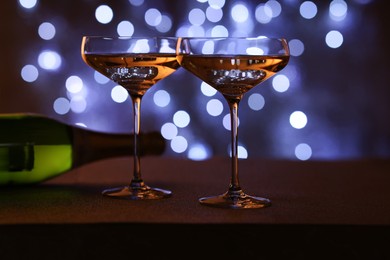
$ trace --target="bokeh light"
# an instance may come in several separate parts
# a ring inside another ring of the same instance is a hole
[[[231,130],[231,122],[230,115],[229,113],[227,114],[223,117],[222,122],[224,128],[229,131]],[[240,125],[240,121],[238,118],[238,125]]]
[[[41,52],[38,57],[38,62],[39,66],[43,69],[50,70],[56,70],[61,66],[62,60],[61,56],[56,52],[54,51],[49,50],[45,50]]]
[[[291,56],[299,56],[303,54],[305,47],[304,49],[304,45],[302,41],[298,39],[293,39],[289,41],[289,45],[290,53]]]
[[[347,4],[345,1],[341,0],[334,0],[330,3],[329,8],[329,15],[332,20],[337,21],[341,21],[345,19],[347,14],[348,8]]]
[[[41,38],[45,40],[49,40],[53,39],[56,33],[56,29],[54,25],[53,24],[48,22],[43,22],[38,28],[38,33]]]
[[[282,9],[281,5],[278,1],[274,0],[270,0],[265,3],[265,6],[271,10],[272,12],[272,18],[278,17],[281,13]]]
[[[27,9],[30,9],[35,7],[37,3],[37,0],[19,0],[19,4],[23,7]]]
[[[290,82],[288,77],[283,74],[279,74],[275,76],[274,76],[272,80],[272,85],[274,90],[281,93],[286,91],[288,90],[290,86]]]
[[[301,129],[305,127],[308,121],[306,114],[301,111],[294,111],[290,116],[290,122],[291,126],[297,129]]]
[[[204,82],[202,82],[201,85],[201,91],[203,94],[204,95],[209,97],[214,96],[217,92],[217,90],[216,89],[212,87],[208,84]]]
[[[22,77],[24,81],[28,82],[32,82],[36,81],[39,75],[39,71],[38,70],[34,65],[28,64],[23,67],[21,71],[21,77]]]
[[[240,3],[235,5],[234,5],[231,11],[231,15],[234,21],[239,23],[244,22],[249,18],[249,12],[248,8],[244,5]]]
[[[338,104],[346,104],[345,95],[354,109],[365,104],[370,107],[368,99],[363,102],[362,86],[372,83],[363,80],[361,75],[351,74],[351,70],[357,65],[352,62],[357,57],[367,64],[375,64],[366,57],[376,58],[373,54],[361,55],[364,44],[360,42],[351,48],[352,37],[358,35],[374,44],[380,45],[382,23],[372,12],[380,0],[332,0],[325,4],[315,1],[283,1],[277,0],[255,1],[198,0],[173,3],[166,0],[157,1],[129,0],[95,3],[86,0],[79,3],[77,12],[71,12],[58,5],[36,0],[19,0],[12,4],[17,10],[14,21],[10,21],[9,32],[28,29],[32,36],[26,43],[18,42],[26,48],[21,52],[12,52],[20,56],[12,61],[10,67],[18,68],[18,93],[25,88],[40,110],[47,106],[47,113],[54,112],[59,118],[82,124],[86,121],[89,127],[107,131],[129,130],[127,123],[112,117],[92,121],[93,113],[114,114],[122,107],[119,103],[131,102],[127,91],[97,71],[92,71],[80,60],[79,45],[81,33],[95,32],[110,33],[122,36],[139,36],[144,35],[217,37],[240,36],[256,37],[261,35],[287,37],[292,58],[284,70],[246,94],[240,107],[240,116],[246,121],[242,128],[245,134],[239,147],[242,158],[261,155],[265,152],[282,151],[275,156],[286,156],[301,160],[321,157],[332,158],[340,155],[339,147],[313,150],[326,140],[317,136],[329,136],[327,140],[334,138],[334,143],[342,142],[345,156],[381,153],[389,154],[383,134],[375,139],[369,148],[363,140],[369,140],[369,134],[379,117],[373,117],[361,133],[345,121],[345,129],[341,130],[333,127],[335,123],[345,117],[358,124],[360,116],[353,108],[338,109]],[[230,116],[224,98],[216,89],[192,76],[185,79],[185,91],[175,79],[173,75],[165,87],[163,83],[145,98],[145,113],[155,117],[154,121],[145,123],[147,127],[159,129],[164,138],[170,141],[169,154],[182,154],[192,160],[204,160],[221,152],[220,144],[226,141],[223,135],[216,134],[203,137],[198,135],[213,126],[215,134],[224,129],[230,130]],[[343,70],[342,76],[353,80],[353,91],[344,85],[341,91],[335,86],[343,81],[335,75],[331,86],[327,86],[324,95],[324,79],[330,71],[319,68],[327,63],[340,65]],[[267,136],[270,142],[260,149],[247,140],[255,140],[260,136]],[[141,53],[148,50],[148,46],[142,40],[135,45],[129,47],[129,51]],[[202,48],[203,55],[213,53],[216,46],[208,41]],[[263,55],[265,50],[258,48],[247,48],[247,54]],[[252,124],[265,119],[267,127],[255,129]],[[348,142],[341,136],[348,126],[352,134]],[[179,69],[176,75],[180,82],[184,70]],[[263,116],[254,120],[253,116],[260,110]],[[373,93],[385,99],[377,89]],[[340,112],[332,116],[332,108]],[[314,122],[308,124],[308,114]],[[301,136],[310,131],[313,135]],[[300,106],[305,112],[297,111]],[[321,111],[328,116],[325,120]],[[84,19],[81,24],[77,19]]]
[[[160,107],[165,107],[169,105],[170,101],[170,95],[167,91],[163,90],[159,90],[155,92],[153,96],[153,100],[156,105]]]
[[[132,4],[134,6],[140,6],[144,4],[144,0],[129,0],[130,4]]]
[[[258,22],[262,24],[266,24],[270,22],[272,18],[272,9],[268,6],[264,4],[260,4],[256,7],[255,12],[255,17]]]
[[[116,85],[116,86],[112,88],[111,93],[111,97],[114,102],[118,103],[122,103],[126,101],[129,96],[129,95],[126,89],[125,89],[121,86],[120,85]]]
[[[70,108],[70,101],[68,99],[61,97],[59,98],[58,98],[54,101],[53,106],[54,111],[58,114],[63,115],[69,112]]]
[[[295,148],[295,155],[299,160],[303,160],[304,161],[310,159],[312,155],[312,150],[311,148],[308,144],[304,143],[300,143],[302,144],[298,144]]]
[[[223,111],[223,105],[221,101],[217,99],[212,99],[207,102],[206,109],[209,115],[214,116],[219,116]]]
[[[161,18],[161,23],[159,24],[155,27],[157,31],[162,32],[160,33],[165,33],[169,32],[172,28],[173,23],[171,18],[168,16],[163,14]]]
[[[224,7],[225,3],[225,0],[208,0],[208,2],[210,6],[211,7],[217,9],[222,9],[220,8]]]
[[[217,9],[210,6],[206,9],[206,17],[208,21],[215,23],[220,22],[223,17],[223,13],[222,9],[218,8]]]
[[[81,91],[83,87],[83,82],[81,78],[75,75],[71,75],[73,76],[68,77],[65,84],[66,85],[66,89],[71,93],[77,93]]]
[[[75,113],[82,113],[86,110],[87,106],[87,102],[85,98],[84,97],[80,95],[75,95],[77,96],[72,97],[69,103],[71,111]]]
[[[134,28],[133,24],[129,21],[125,20],[120,22],[117,27],[117,32],[119,36],[133,36],[134,32]]]
[[[265,104],[265,100],[263,96],[261,94],[257,93],[254,93],[250,95],[248,99],[248,105],[252,110],[257,111],[261,110],[264,106]]]
[[[185,111],[184,110],[180,110],[176,112],[175,113],[173,116],[173,121],[176,126],[182,128],[187,127],[190,122],[190,118],[189,114]]]
[[[212,153],[211,154],[210,148],[203,144],[199,143],[194,143],[196,144],[191,145],[188,151],[188,153],[187,157],[192,160],[198,161],[203,160],[205,160],[211,157]]]
[[[211,37],[227,37],[229,36],[229,32],[227,28],[225,26],[221,25],[216,25],[218,26],[214,26],[211,30]]]
[[[315,3],[311,1],[305,1],[300,5],[300,9],[299,10],[302,17],[306,19],[311,19],[315,17],[318,11],[318,9]]]
[[[164,138],[168,140],[172,140],[173,138],[177,136],[178,132],[178,129],[176,125],[170,122],[166,122],[168,123],[163,124],[161,128],[161,133]]]
[[[160,11],[158,9],[154,8],[151,8],[147,10],[145,14],[145,20],[148,25],[153,26],[158,26],[162,21],[162,15]]]
[[[113,12],[111,8],[107,5],[100,5],[100,6],[96,8],[95,15],[96,20],[100,23],[105,24],[107,24],[111,22],[113,18]]]
[[[206,16],[202,9],[196,8],[194,8],[189,12],[188,17],[189,22],[193,25],[201,25],[205,22]]]
[[[186,151],[188,147],[188,144],[187,139],[186,139],[182,136],[175,136],[171,141],[170,145],[173,151],[177,153],[182,153]]]
[[[110,80],[110,79],[99,72],[98,71],[94,71],[94,78],[97,83],[101,84],[105,84],[111,81]]]
[[[325,41],[327,45],[331,48],[338,48],[342,45],[343,41],[343,36],[339,31],[335,30],[331,30],[326,34]]]

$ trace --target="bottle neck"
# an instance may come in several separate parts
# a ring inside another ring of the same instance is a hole
[[[134,135],[130,134],[116,134],[97,132],[86,130],[82,128],[71,127],[73,148],[73,167],[77,167],[89,163],[100,160],[117,157],[132,156],[134,152]],[[146,155],[161,155],[165,149],[165,141],[159,132],[151,132],[150,133],[140,134],[139,136],[140,152],[141,156]]]

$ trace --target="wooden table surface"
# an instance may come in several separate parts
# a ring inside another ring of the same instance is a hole
[[[240,180],[243,190],[249,194],[270,198],[273,204],[269,208],[237,210],[207,207],[198,203],[199,197],[221,194],[227,190],[230,176],[230,162],[228,158],[214,158],[204,161],[194,161],[174,158],[146,157],[142,160],[142,176],[147,185],[172,190],[172,198],[146,201],[131,201],[101,196],[102,189],[127,184],[131,177],[132,158],[119,158],[97,162],[73,170],[39,185],[28,187],[2,187],[0,191],[0,245],[9,243],[7,247],[0,247],[0,253],[12,255],[11,249],[22,237],[40,243],[65,244],[74,249],[66,252],[66,257],[76,257],[75,252],[96,252],[85,248],[97,244],[96,253],[107,244],[121,252],[133,242],[141,248],[153,247],[163,249],[170,248],[168,255],[173,252],[169,242],[181,244],[181,248],[199,243],[211,248],[227,246],[222,252],[214,251],[216,256],[233,255],[238,252],[240,256],[253,254],[258,243],[274,249],[274,254],[288,255],[290,259],[312,257],[315,251],[308,248],[328,248],[327,252],[344,253],[350,256],[372,256],[372,250],[367,249],[368,242],[373,247],[378,247],[376,251],[380,257],[390,256],[381,244],[389,240],[390,212],[390,160],[371,159],[344,161],[294,161],[257,158],[240,160]],[[236,237],[248,242],[237,246],[237,251],[230,252],[228,244]],[[28,252],[35,252],[36,248],[32,246]],[[278,251],[278,244],[282,245],[283,250]],[[274,256],[266,250],[265,256]],[[144,244],[140,243],[137,236],[143,239]],[[329,257],[333,255],[322,254]]]

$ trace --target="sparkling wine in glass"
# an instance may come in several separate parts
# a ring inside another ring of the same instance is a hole
[[[178,61],[180,65],[213,87],[224,96],[229,106],[231,123],[231,177],[228,191],[221,195],[201,198],[199,200],[201,204],[210,206],[228,208],[262,208],[271,205],[271,201],[266,198],[251,196],[245,193],[242,189],[239,182],[238,151],[238,111],[239,103],[245,93],[274,75],[285,67],[289,60],[289,52],[288,45],[285,39],[277,39],[264,37],[252,38],[230,38],[179,38],[177,46]]]
[[[134,158],[133,177],[129,185],[121,187],[107,189],[103,191],[104,195],[123,198],[132,200],[147,199],[157,199],[171,197],[171,191],[150,187],[146,185],[141,176],[141,166],[138,137],[140,132],[141,106],[141,101],[146,91],[158,82],[176,71],[180,66],[176,58],[176,47],[177,39],[173,37],[148,37],[144,38],[128,37],[113,37],[91,36],[84,36],[82,40],[81,53],[83,60],[94,69],[120,85],[127,90],[131,98],[133,106],[134,136]]]

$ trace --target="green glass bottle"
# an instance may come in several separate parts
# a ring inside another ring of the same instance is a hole
[[[0,186],[9,185],[19,185],[39,183],[64,173],[79,166],[103,159],[122,156],[132,156],[134,149],[134,136],[130,134],[113,134],[91,131],[84,128],[67,125],[44,116],[35,114],[0,114]],[[161,155],[165,149],[165,141],[159,132],[142,133],[139,138],[141,155]]]

